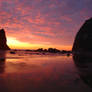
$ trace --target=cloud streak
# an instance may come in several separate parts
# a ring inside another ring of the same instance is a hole
[[[27,42],[31,44],[44,44],[44,45],[48,43],[48,45],[56,45],[60,46],[61,45],[68,46],[72,46],[75,35],[78,30],[84,21],[84,20],[89,18],[92,17],[92,11],[91,13],[92,5],[92,0],[0,0],[0,26],[5,28],[8,37],[14,37],[18,40],[22,42]]]

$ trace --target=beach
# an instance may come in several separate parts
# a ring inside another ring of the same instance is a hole
[[[72,55],[68,56],[66,54],[50,53],[44,54],[40,52],[22,51],[15,51],[15,53],[11,54],[10,51],[8,51],[2,52],[1,50],[0,55],[2,55],[0,58],[0,91],[3,92],[66,92],[70,91],[79,92],[92,92],[92,88],[83,81],[80,77],[80,72],[78,68],[74,62]]]

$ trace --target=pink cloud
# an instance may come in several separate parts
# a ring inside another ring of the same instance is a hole
[[[53,45],[57,44],[58,45],[72,45],[76,33],[84,21],[86,19],[92,16],[91,7],[90,3],[92,2],[90,1],[84,1],[78,2],[71,0],[73,1],[68,0],[70,1],[64,0],[66,1],[58,0],[0,0],[0,26],[5,28],[6,29],[6,33],[8,37],[15,37],[16,39],[24,42],[35,43],[42,44],[40,43],[46,44],[48,43]],[[84,6],[87,4],[87,7]],[[81,5],[82,3],[82,7]]]

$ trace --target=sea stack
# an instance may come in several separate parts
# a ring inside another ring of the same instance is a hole
[[[10,50],[10,49],[7,44],[7,41],[4,29],[0,29],[0,50]]]
[[[84,52],[92,52],[92,18],[89,19],[85,21],[85,22],[80,29],[77,34],[75,38],[75,40],[73,46],[72,51],[76,53],[76,52],[80,52],[79,53],[86,51]]]

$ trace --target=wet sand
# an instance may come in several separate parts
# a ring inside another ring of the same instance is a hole
[[[83,67],[79,67],[80,66],[80,63],[78,67],[78,63],[77,66],[75,62],[73,59],[72,55],[68,57],[66,55],[54,54],[48,54],[44,55],[40,53],[39,54],[31,52],[21,51],[12,54],[8,52],[0,52],[0,92],[69,92],[67,91],[74,92],[92,92],[92,90],[91,86],[86,83],[81,76],[83,76],[88,75],[86,74],[85,73],[85,68],[87,71],[88,73],[88,68]],[[88,74],[92,73],[90,70]],[[89,80],[90,82],[90,79]]]

